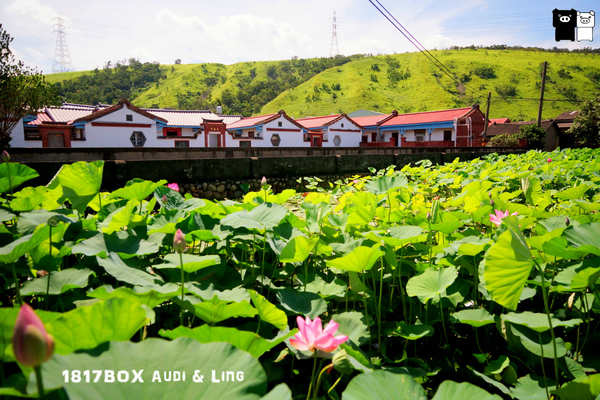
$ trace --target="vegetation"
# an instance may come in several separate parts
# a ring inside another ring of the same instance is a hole
[[[578,101],[596,96],[600,89],[600,54],[591,50],[587,52],[542,51],[538,49],[509,48],[505,46],[494,46],[490,49],[472,47],[461,49],[432,51],[434,55],[447,65],[464,84],[465,90],[458,90],[455,82],[440,72],[419,53],[409,53],[379,56],[303,60],[299,59],[269,62],[238,63],[230,65],[206,64],[161,66],[164,77],[130,97],[134,104],[149,107],[210,108],[222,103],[225,112],[250,114],[275,112],[282,109],[296,117],[369,109],[386,113],[396,109],[401,112],[411,112],[485,104],[488,92],[500,88],[499,96],[492,96],[491,117],[508,117],[514,120],[531,120],[537,116],[537,101],[517,98],[539,98],[540,65],[544,60],[549,62],[546,90],[546,99],[565,99],[565,102],[547,102],[544,106],[543,118],[553,118],[561,112],[579,107]],[[316,93],[315,88],[339,84],[344,88],[341,93]],[[68,74],[47,75],[50,82],[66,81]],[[495,78],[481,78],[475,71],[488,77],[491,71],[483,72],[482,67],[491,69]],[[82,76],[81,72],[71,74]]]
[[[520,135],[504,133],[495,136],[490,139],[487,145],[491,147],[518,147],[519,143]]]
[[[579,114],[576,118],[572,127],[567,132],[575,145],[581,147],[600,147],[600,96],[584,103]]]
[[[44,76],[37,71],[25,66],[23,62],[16,59],[10,48],[10,44],[13,39],[0,23],[0,151],[9,147],[10,133],[22,117],[33,110],[37,110],[45,106],[50,105],[56,101],[56,97],[50,85],[46,83]]]
[[[544,148],[545,141],[545,137],[546,133],[542,127],[538,127],[537,124],[528,124],[520,127],[519,138],[527,139],[528,146],[529,148],[540,149]]]
[[[260,189],[237,201],[214,202],[180,194],[177,185],[135,179],[113,192],[102,191],[103,162],[65,164],[47,186],[22,186],[38,173],[18,163],[0,163],[0,279],[1,395],[34,397],[44,389],[50,398],[140,398],[258,399],[271,390],[268,398],[375,399],[595,399],[600,393],[598,316],[600,306],[600,150],[576,149],[501,156],[492,154],[478,160],[434,166],[427,159],[397,171],[392,168],[319,187],[316,179],[305,179],[306,194],[288,190],[275,194],[263,178]],[[212,382],[211,371],[236,370],[225,385]],[[144,381],[133,384],[110,383],[107,370],[130,382],[134,370]],[[187,378],[165,380],[164,370],[185,372]],[[18,308],[21,301],[32,305],[39,319],[25,306]]]

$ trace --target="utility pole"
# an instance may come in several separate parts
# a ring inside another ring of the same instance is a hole
[[[541,127],[542,112],[543,106],[543,102],[545,86],[546,77],[547,65],[547,61],[545,61],[543,66],[542,77],[540,96],[539,107],[537,121],[537,127]]]
[[[337,26],[336,13],[334,9],[333,11],[332,26],[332,32],[330,48],[330,57],[334,57],[339,54],[339,49],[337,33]]]
[[[491,92],[492,91],[488,92],[487,104],[485,118],[485,122],[483,135],[484,141],[487,137],[487,133],[489,122],[489,113],[491,97]]]

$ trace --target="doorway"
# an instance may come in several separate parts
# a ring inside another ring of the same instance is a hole
[[[64,141],[64,137],[63,133],[48,133],[48,147],[55,148],[64,148],[65,146]]]
[[[313,135],[311,139],[311,147],[322,147],[322,136],[320,135]]]

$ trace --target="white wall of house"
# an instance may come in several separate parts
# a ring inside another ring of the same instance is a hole
[[[262,130],[260,133],[262,139],[256,138],[258,132],[256,128],[246,129],[242,129],[242,138],[235,138],[228,131],[226,142],[226,147],[240,147],[240,141],[251,141],[251,147],[274,147],[271,141],[273,135],[278,135],[280,139],[279,147],[309,147],[311,143],[303,141],[303,134],[300,128],[284,117],[281,116],[274,120],[262,125]],[[255,139],[248,139],[248,132],[254,131]]]
[[[72,148],[101,147],[119,147],[130,148],[134,147],[130,139],[133,132],[140,132],[145,136],[146,140],[143,147],[173,147],[168,141],[157,138],[157,129],[155,121],[124,106],[113,112],[86,123],[84,128],[85,140],[71,142]],[[111,126],[94,126],[95,122],[121,123],[124,124],[149,124],[149,127]],[[126,114],[132,114],[132,121],[126,121]]]
[[[362,132],[361,128],[345,117],[328,126],[323,132],[327,135],[327,141],[323,141],[322,146],[325,147],[359,147],[362,137]],[[336,142],[336,137],[340,137],[339,146]]]
[[[444,131],[448,130],[452,131],[452,139],[454,142],[456,135],[456,131],[452,128],[434,128],[431,133],[431,139],[426,128],[425,131],[424,141],[444,141]],[[416,141],[415,129],[408,129],[404,131],[404,136],[406,137],[406,141],[411,142]]]
[[[181,130],[181,137],[175,137],[161,138],[163,132],[162,128],[157,130],[157,134],[159,143],[161,143],[161,147],[175,147],[175,141],[188,141],[190,149],[191,148],[205,147],[204,140],[204,133],[197,128],[187,127],[183,127]],[[196,138],[194,138],[194,131],[198,129],[198,133]]]
[[[10,136],[11,136],[10,147],[19,148],[42,148],[42,143],[41,139],[39,140],[25,140],[24,131],[24,126],[23,119],[20,119],[11,131]]]

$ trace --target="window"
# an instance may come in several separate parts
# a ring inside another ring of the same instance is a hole
[[[234,132],[234,137],[239,138],[242,136],[242,132],[238,130],[237,130],[235,131]]]
[[[450,130],[444,130],[443,136],[443,140],[446,141],[451,141],[452,139],[452,131]]]
[[[175,143],[175,148],[189,148],[190,146],[189,141],[185,140],[176,140]]]
[[[362,137],[361,142],[363,143],[367,143],[368,141],[368,135],[362,135]]]
[[[341,123],[341,128],[344,128],[344,123]]]
[[[177,137],[178,135],[178,130],[176,129],[166,129],[166,137]]]
[[[250,148],[251,146],[251,141],[247,140],[243,140],[239,142],[239,147],[242,148]]]
[[[31,129],[25,128],[24,132],[24,136],[25,140],[41,140],[41,136],[38,130],[36,129]]]
[[[249,138],[254,138],[254,131],[248,131],[247,136]]]
[[[146,141],[146,138],[143,132],[138,131],[134,131],[130,136],[130,140],[133,146],[136,147],[143,147]]]
[[[277,134],[273,134],[271,137],[271,143],[274,147],[278,147],[280,144],[281,140],[279,135]]]
[[[278,121],[278,127],[282,127],[283,126],[282,121]]]
[[[85,140],[85,136],[83,128],[75,128],[72,135],[71,140]]]
[[[339,135],[336,135],[333,140],[335,146],[338,147],[341,145],[341,139]]]
[[[416,129],[414,130],[415,140],[417,142],[423,142],[425,138],[425,134],[426,130],[424,129]]]
[[[126,121],[133,121],[133,117],[132,114],[126,114]]]

